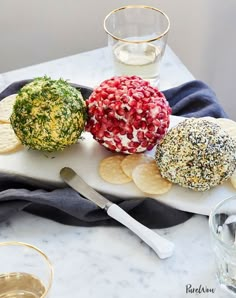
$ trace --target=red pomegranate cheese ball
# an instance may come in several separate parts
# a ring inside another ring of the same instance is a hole
[[[169,126],[169,116],[171,113],[171,109],[164,95],[158,89],[153,87],[146,81],[136,76],[122,76],[118,77],[114,77],[103,82],[93,92],[87,101],[88,113],[88,120],[86,128],[100,144],[113,151],[129,154],[151,150],[165,135]]]

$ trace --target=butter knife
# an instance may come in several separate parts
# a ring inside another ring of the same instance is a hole
[[[174,249],[174,244],[168,240],[164,238],[140,223],[133,218],[117,205],[113,203],[100,194],[91,187],[72,169],[68,167],[63,167],[60,172],[60,175],[62,178],[68,185],[88,199],[93,202],[98,206],[106,211],[108,215],[127,227],[144,241],[148,245],[155,251],[159,258],[164,259],[172,256]]]

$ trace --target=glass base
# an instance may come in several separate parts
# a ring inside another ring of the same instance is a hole
[[[234,297],[236,297],[236,288],[228,285],[222,284],[220,284],[220,287],[225,291],[232,295]]]
[[[226,280],[222,279],[222,277],[218,276],[217,277],[217,278],[221,288],[225,291],[232,295],[234,297],[236,297],[236,286],[234,283],[233,285],[231,284]]]
[[[160,87],[160,78],[158,75],[158,77],[150,79],[148,79],[144,78],[144,80],[148,81],[152,87],[155,87],[159,89]]]

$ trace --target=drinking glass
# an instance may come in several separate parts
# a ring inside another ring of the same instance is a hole
[[[108,35],[108,45],[111,49],[113,60],[115,75],[137,75],[150,82],[154,86],[158,86],[160,78],[160,64],[165,50],[170,24],[168,16],[162,11],[153,7],[141,5],[127,5],[114,10],[107,15],[104,20],[104,28]]]
[[[225,289],[231,293],[236,295],[236,195],[219,203],[211,213],[209,219],[209,225],[211,233],[212,244],[215,255],[216,265],[216,271],[217,277],[221,287]]]
[[[47,297],[52,284],[53,276],[53,269],[51,263],[46,255],[41,250],[30,244],[19,242],[0,242],[0,298],[17,298],[21,297],[28,298],[45,298]]]

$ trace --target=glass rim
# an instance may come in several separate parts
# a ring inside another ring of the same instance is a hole
[[[34,245],[23,242],[13,241],[9,241],[5,242],[0,242],[0,247],[3,246],[18,246],[27,247],[34,250],[38,253],[45,259],[48,264],[50,272],[49,281],[48,285],[45,292],[41,297],[41,298],[45,298],[52,286],[53,279],[54,273],[53,266],[50,260],[46,254],[41,250],[35,246]]]
[[[213,211],[212,209],[209,215],[209,225],[211,233],[215,239],[221,243],[224,247],[230,250],[232,250],[236,251],[236,248],[232,247],[232,245],[227,244],[218,237],[214,228],[213,222],[214,216],[219,208],[226,202],[235,199],[236,201],[236,195],[234,195],[229,197],[225,199],[224,199],[214,206]]]
[[[128,43],[137,44],[151,42],[161,39],[163,37],[169,32],[170,28],[170,20],[167,14],[163,11],[159,9],[152,6],[142,5],[126,5],[113,10],[109,13],[106,16],[103,23],[104,29],[108,35],[109,35],[116,40]],[[166,18],[167,22],[167,27],[165,31],[159,35],[154,38],[143,40],[129,40],[117,37],[117,36],[113,34],[107,29],[106,22],[110,16],[119,11],[126,9],[130,9],[132,8],[143,8],[152,10],[156,11],[160,13]]]

